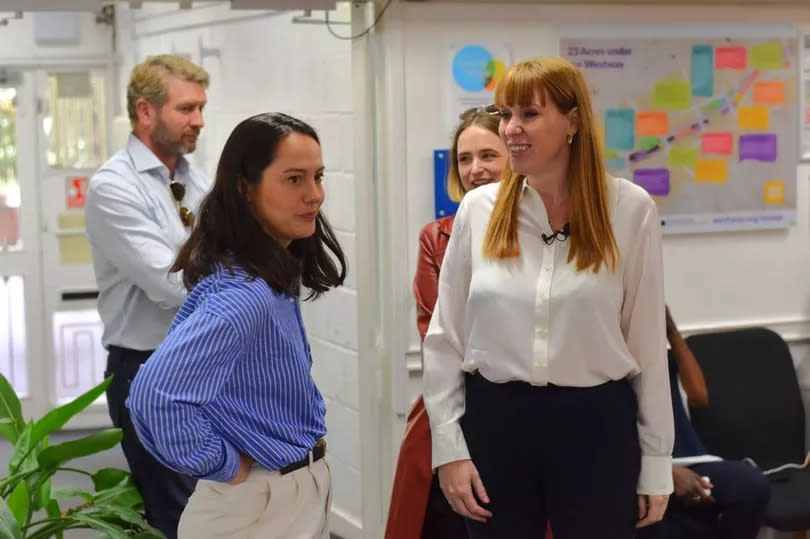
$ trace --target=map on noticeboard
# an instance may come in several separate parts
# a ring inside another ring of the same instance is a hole
[[[650,192],[657,204],[665,232],[704,232],[787,227],[795,223],[798,129],[796,42],[794,38],[754,39],[572,39],[561,39],[561,54],[578,66],[589,83],[598,132],[605,151],[606,168],[611,175],[630,179]]]

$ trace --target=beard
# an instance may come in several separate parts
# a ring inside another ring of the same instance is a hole
[[[152,135],[152,141],[155,146],[160,149],[162,153],[169,155],[180,155],[192,153],[196,148],[196,142],[184,142],[183,138],[183,134],[178,135],[174,135],[160,117],[158,117],[154,133]]]

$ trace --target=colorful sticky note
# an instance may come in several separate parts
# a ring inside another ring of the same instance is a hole
[[[633,173],[633,181],[638,185],[645,189],[651,196],[667,196],[670,191],[670,170],[663,168],[656,169],[636,169]]]
[[[691,107],[691,87],[689,82],[680,80],[664,80],[655,83],[653,91],[653,103],[654,107],[659,109],[676,111],[685,110]]]
[[[745,47],[717,47],[715,51],[715,67],[718,69],[729,69],[742,70],[746,68],[747,60],[747,51]]]
[[[696,181],[701,182],[710,182],[723,183],[727,182],[728,176],[728,165],[726,160],[722,159],[701,159],[696,162],[695,171]]]
[[[750,46],[750,62],[752,67],[762,70],[769,70],[782,69],[784,66],[784,62],[782,46],[779,42],[768,42]]]
[[[738,126],[743,129],[760,130],[767,130],[769,127],[769,110],[766,106],[756,105],[754,106],[740,106],[738,109]]]
[[[771,105],[783,105],[785,102],[785,87],[783,82],[779,81],[762,81],[754,84],[753,91],[753,101],[756,104]]]
[[[768,180],[764,182],[764,200],[765,204],[773,205],[784,204],[785,198],[785,185],[783,181],[779,180]]]
[[[605,150],[605,159],[608,160],[615,159],[618,155],[618,153],[616,149],[612,148],[608,148],[606,149]]]
[[[739,140],[739,160],[754,160],[764,162],[775,162],[778,156],[778,138],[776,134],[771,133],[769,134],[752,134],[740,135]]]
[[[690,146],[672,146],[669,151],[667,160],[667,164],[672,167],[677,166],[684,166],[694,168],[695,165],[698,158],[698,149]]]
[[[661,139],[657,137],[646,136],[639,139],[639,145],[643,151],[647,151],[660,145]]]
[[[729,132],[712,132],[710,133],[704,133],[701,137],[701,153],[705,155],[709,154],[726,155],[731,155],[733,152],[733,135]]]
[[[669,120],[667,112],[657,112],[639,112],[636,116],[636,132],[637,136],[665,136],[668,134],[669,126],[668,122]]]
[[[692,96],[709,97],[713,95],[714,56],[712,45],[693,45],[692,49],[691,66],[691,72]]]
[[[605,131],[606,145],[611,148],[629,150],[633,149],[635,140],[634,127],[634,110],[630,109],[607,109],[605,112]]]
[[[613,159],[606,161],[605,166],[610,171],[618,171],[616,172],[623,171],[627,166],[627,161],[623,158],[618,157]]]

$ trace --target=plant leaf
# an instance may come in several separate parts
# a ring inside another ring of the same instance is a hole
[[[28,517],[30,509],[30,493],[26,481],[19,481],[9,496],[7,501],[9,510],[13,514],[18,525],[22,527]]]
[[[0,498],[0,537],[7,539],[22,539],[22,533],[16,520],[3,498]]]
[[[113,378],[108,376],[103,382],[66,404],[50,411],[41,418],[34,426],[31,436],[31,441],[32,445],[36,444],[46,436],[51,433],[60,430],[71,418],[91,404],[106,390]]]
[[[121,430],[116,428],[112,428],[99,431],[79,439],[66,442],[48,447],[41,451],[37,458],[40,467],[46,470],[54,469],[61,464],[72,459],[89,455],[114,447],[121,441],[123,434]]]
[[[130,508],[113,505],[97,506],[85,513],[105,519],[110,520],[120,520],[135,527],[136,530],[160,534],[160,532],[148,524],[145,520],[142,514]]]
[[[25,472],[35,470],[37,466],[37,462],[30,443],[30,436],[33,424],[29,422],[24,428],[18,437],[11,457],[9,461],[9,470],[11,474],[15,474],[19,472]]]
[[[21,405],[15,391],[4,376],[0,374],[0,418],[7,418],[12,420],[12,423],[7,427],[14,438],[11,442],[16,442],[16,438],[24,425],[24,421],[22,416]]]
[[[51,498],[45,508],[49,518],[56,518],[61,516],[61,509],[57,501]],[[63,539],[63,534],[62,529],[59,529],[53,533],[55,539]]]
[[[61,539],[63,535],[63,530],[80,527],[86,528],[86,525],[77,525],[77,521],[67,517],[55,522],[49,523],[36,529],[35,531],[27,530],[27,535],[26,539],[52,539],[54,538]]]
[[[106,521],[100,518],[80,512],[78,512],[71,515],[71,518],[84,524],[91,528],[105,533],[110,539],[130,539],[130,537],[123,528],[115,524]]]
[[[61,500],[78,497],[83,499],[85,502],[89,502],[93,500],[93,494],[79,489],[63,488],[65,489],[57,489],[53,491],[53,499],[57,500]]]
[[[143,502],[141,496],[137,489],[129,482],[123,482],[117,486],[98,493],[93,499],[94,504],[99,505],[116,505],[131,508],[133,508]]]
[[[17,427],[17,423],[14,419],[10,418],[2,418],[0,421],[0,435],[8,440],[13,444],[17,441],[18,431]]]
[[[34,512],[38,511],[46,507],[51,499],[51,477],[46,473],[37,474],[36,480],[42,481],[37,490],[33,508]],[[39,452],[49,446],[49,436],[46,435],[39,443]],[[29,482],[29,486],[36,487],[36,484]],[[33,476],[31,480],[36,479]]]
[[[92,476],[95,490],[98,491],[109,489],[118,485],[124,480],[130,477],[130,472],[116,468],[105,468],[95,472]]]

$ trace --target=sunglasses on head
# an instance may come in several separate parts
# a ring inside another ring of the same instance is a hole
[[[169,186],[173,196],[179,207],[179,216],[184,226],[191,227],[194,222],[194,215],[192,211],[186,207],[182,205],[182,201],[185,195],[186,189],[185,184],[172,180],[171,179]]]
[[[492,116],[496,116],[500,114],[499,110],[495,104],[490,104],[471,108],[466,110],[459,115],[459,120],[466,120],[470,118],[476,114],[486,114]]]

